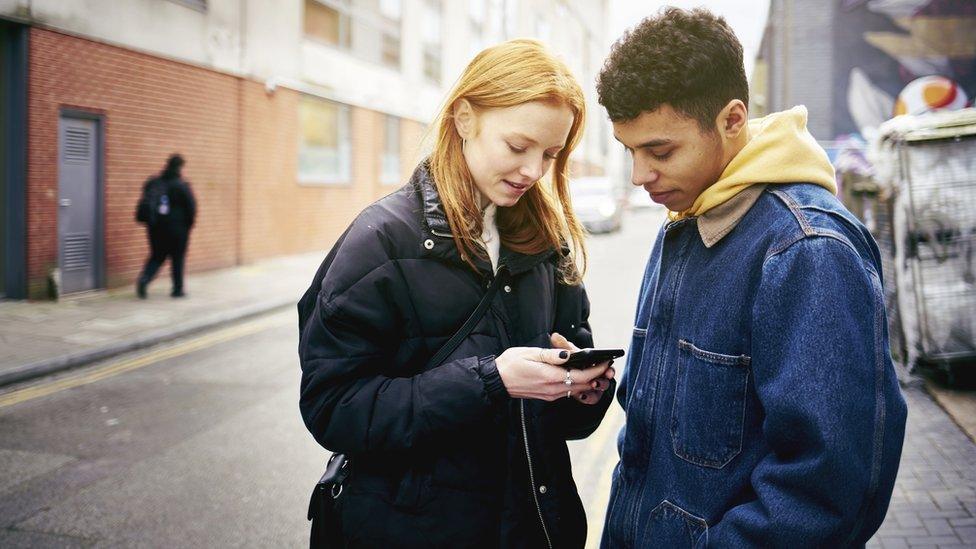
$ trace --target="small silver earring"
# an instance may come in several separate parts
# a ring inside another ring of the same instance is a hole
[[[462,138],[462,152],[465,152],[466,150],[466,139]]]

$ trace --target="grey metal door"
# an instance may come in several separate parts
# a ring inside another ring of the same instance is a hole
[[[98,222],[98,125],[96,120],[61,116],[59,128],[59,199],[58,204],[59,264],[61,275],[61,294],[94,289],[97,283],[96,242]]]

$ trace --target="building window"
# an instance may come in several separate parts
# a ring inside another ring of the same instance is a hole
[[[381,61],[385,64],[394,67],[398,67],[400,62],[400,42],[399,37],[395,37],[389,34],[384,33],[382,36],[382,50]]]
[[[178,4],[181,4],[201,12],[207,12],[207,0],[170,0]]]
[[[398,69],[400,64],[402,5],[402,0],[305,0],[305,37],[329,45],[349,50],[355,55],[365,60],[384,64]]]
[[[393,67],[399,67],[400,63],[401,37],[400,33],[402,12],[401,0],[379,0],[379,20],[376,25],[379,32],[381,45],[380,62]]]
[[[298,174],[299,181],[303,183],[316,184],[350,183],[351,179],[351,171],[350,114],[348,106],[328,101],[304,94],[300,100],[299,110],[301,134]]]
[[[318,0],[305,0],[304,21],[304,33],[307,37],[320,41],[329,45],[346,48],[350,47],[351,31],[351,22],[345,2],[330,2],[328,5]]]
[[[441,83],[441,74],[442,8],[440,0],[424,0],[423,41],[423,70],[426,77],[436,83]]]
[[[384,184],[397,184],[400,180],[400,118],[395,116],[385,115],[385,123],[384,148],[381,156],[382,160],[381,171],[381,182]]]

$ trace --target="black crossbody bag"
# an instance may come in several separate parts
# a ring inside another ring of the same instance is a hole
[[[327,462],[325,471],[316,485],[311,496],[307,518],[311,522],[310,547],[314,549],[329,547],[330,537],[333,542],[341,537],[341,523],[335,508],[335,502],[342,493],[343,485],[351,470],[350,458],[344,454],[334,452]],[[443,345],[427,364],[425,370],[438,366],[449,356],[472,331],[487,311],[500,286],[504,271],[500,270],[490,285],[476,308],[454,335]]]

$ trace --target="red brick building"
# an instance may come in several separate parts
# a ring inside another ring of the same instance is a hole
[[[198,203],[198,222],[192,234],[187,266],[189,272],[226,267],[279,255],[326,249],[363,206],[397,187],[379,182],[384,113],[351,107],[353,164],[349,184],[330,186],[297,185],[299,92],[282,87],[269,94],[262,83],[33,26],[29,31],[27,155],[27,292],[30,298],[46,298],[52,273],[59,265],[57,222],[59,205],[58,178],[58,127],[63,115],[90,115],[97,123],[100,144],[97,161],[101,168],[102,202],[97,223],[105,241],[101,251],[104,264],[95,287],[116,287],[132,283],[149,253],[144,228],[134,221],[134,209],[145,179],[159,171],[169,153],[178,151],[187,158],[186,177],[192,184]],[[422,129],[421,123],[405,120],[400,123],[402,150],[402,179],[410,173]]]
[[[197,222],[191,236],[186,268],[189,273],[239,265],[281,255],[327,250],[361,208],[406,182],[421,154],[422,136],[450,84],[475,51],[533,24],[534,11],[503,13],[487,1],[456,4],[435,0],[284,0],[272,3],[255,0],[37,0],[26,5],[14,0],[0,0],[0,298],[37,298],[132,285],[149,252],[144,227],[133,218],[144,181],[159,172],[170,153],[179,152],[188,160],[183,174],[191,183],[198,202]],[[570,11],[576,22],[550,38],[565,41],[579,52],[592,50],[598,35],[582,26],[593,17]],[[607,135],[586,138],[577,173],[600,173]]]

